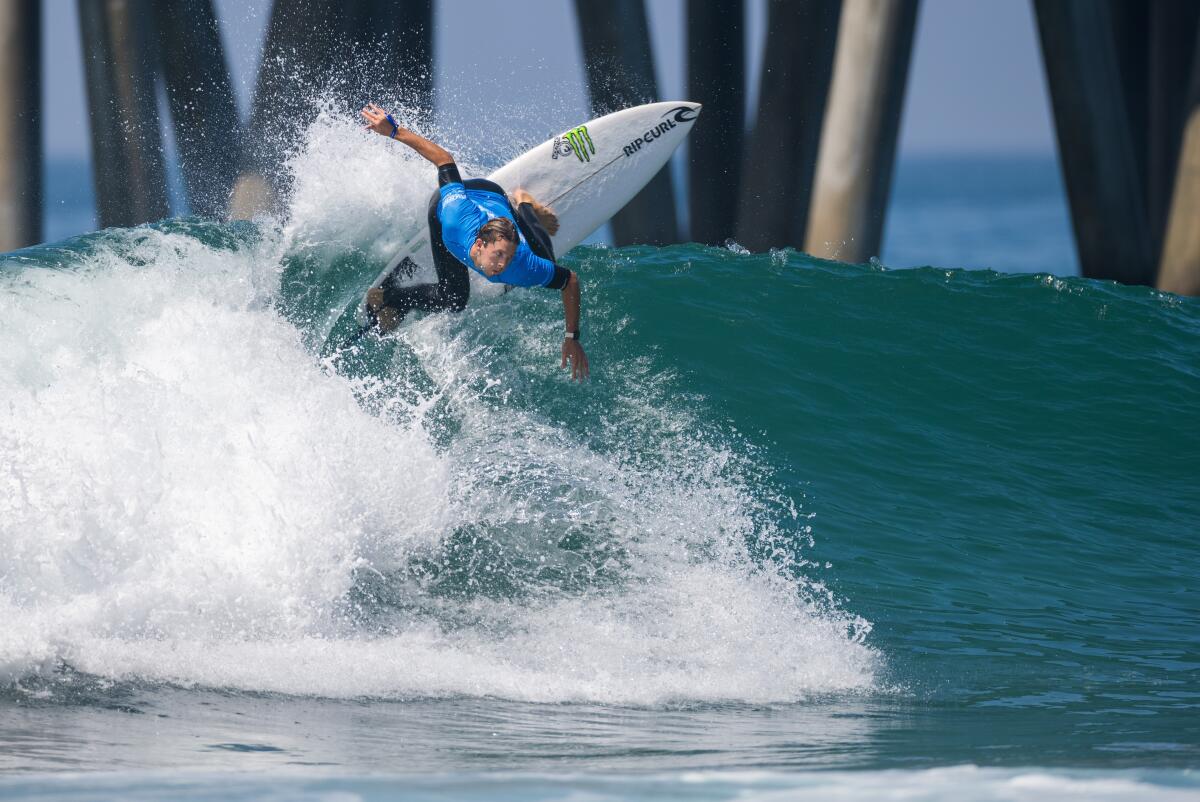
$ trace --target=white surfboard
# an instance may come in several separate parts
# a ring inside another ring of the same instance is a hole
[[[633,198],[666,163],[688,134],[700,111],[700,104],[682,101],[651,103],[618,111],[569,129],[516,158],[487,177],[508,191],[522,188],[556,213],[561,227],[552,238],[555,254],[562,256],[606,222]],[[435,276],[427,226],[422,225],[419,233],[409,240],[370,286],[375,289],[403,262],[412,282],[433,282]],[[471,270],[471,298],[504,293],[506,285],[493,283]],[[366,319],[365,299],[359,309],[360,322]]]

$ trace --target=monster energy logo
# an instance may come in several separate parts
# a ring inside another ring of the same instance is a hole
[[[588,132],[586,125],[571,130],[554,140],[552,151],[552,159],[557,159],[561,156],[574,155],[580,162],[588,162],[595,153],[595,146]]]

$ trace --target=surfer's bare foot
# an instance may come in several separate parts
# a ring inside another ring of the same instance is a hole
[[[399,324],[401,319],[396,310],[384,305],[384,294],[382,288],[374,288],[368,291],[366,298],[366,304],[368,309],[375,317],[381,333],[387,333],[395,329]]]
[[[558,219],[554,212],[540,203],[529,193],[522,189],[518,188],[511,193],[511,198],[515,207],[523,203],[530,204],[542,227],[552,236],[556,234],[559,229]]]
[[[377,313],[377,317],[378,323],[381,333],[386,333],[390,332],[398,327],[402,319],[396,311],[390,307],[384,306]]]

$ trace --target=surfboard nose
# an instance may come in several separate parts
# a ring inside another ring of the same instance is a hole
[[[664,107],[669,107],[667,111],[663,113],[662,117],[671,119],[676,123],[685,123],[689,124],[695,121],[698,117],[702,107],[702,104],[690,101],[668,101],[657,105]]]

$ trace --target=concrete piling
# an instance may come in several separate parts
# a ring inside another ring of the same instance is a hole
[[[1060,158],[1070,205],[1074,232],[1083,275],[1135,284],[1154,283],[1153,244],[1148,221],[1144,173],[1144,132],[1139,127],[1140,110],[1128,108],[1127,97],[1137,90],[1129,88],[1129,75],[1122,72],[1116,36],[1113,4],[1091,0],[1033,0],[1053,110]]]
[[[352,57],[370,64],[359,90],[364,96],[380,100],[389,96],[398,97],[411,113],[425,116],[430,110],[432,94],[433,58],[433,0],[408,0],[398,3],[393,0],[346,0],[344,15]]]
[[[767,33],[757,105],[757,114],[745,153],[741,181],[736,240],[753,251],[786,246],[804,248],[811,191],[833,63],[841,0],[769,0]]]
[[[163,218],[169,213],[154,80],[154,44],[149,26],[150,12],[147,0],[78,0],[79,18],[86,78],[98,216],[102,226],[130,226]]]
[[[718,245],[734,237],[743,139],[745,62],[743,30],[744,0],[689,0],[687,7],[688,75],[687,99],[701,103],[704,109],[704,123],[696,127],[689,137],[689,196],[690,240]]]
[[[1148,80],[1147,90],[1148,120],[1147,203],[1151,238],[1155,245],[1154,262],[1160,261],[1175,181],[1182,138],[1190,108],[1188,103],[1189,79],[1193,72],[1200,19],[1200,4],[1189,0],[1157,0],[1149,5]]]
[[[833,74],[822,132],[805,247],[813,255],[858,263],[879,253],[918,6],[917,0],[845,0],[840,17]]]
[[[228,212],[235,219],[249,219],[261,213],[277,211],[281,188],[278,168],[282,155],[308,123],[314,112],[312,105],[313,95],[329,78],[342,29],[342,4],[336,0],[274,0],[256,84],[249,129],[254,135],[246,136]]]
[[[211,0],[159,0],[154,10],[163,75],[188,203],[193,214],[212,218],[224,215],[236,173],[241,140],[241,129],[224,52]]]
[[[8,0],[0,5],[0,253],[40,242],[42,234],[41,56],[41,0]]]
[[[643,0],[614,0],[607,2],[576,0],[577,18],[584,50],[586,77],[593,113],[598,114],[659,100],[645,9]],[[668,166],[658,173],[651,181],[612,221],[614,244],[666,244],[679,241],[673,184]]]
[[[327,89],[351,94],[358,103],[395,96],[422,113],[431,105],[432,77],[432,0],[410,0],[400,3],[377,0],[275,0],[255,90],[250,129],[256,133],[246,142],[230,208],[233,218],[249,218],[261,212],[276,210],[283,188],[278,170],[282,155],[315,116],[317,95]],[[286,135],[262,136],[263,131],[280,132],[279,120],[287,120]]]
[[[1200,295],[1200,58],[1195,58],[1192,65],[1183,132],[1161,262],[1157,279],[1157,287],[1162,290],[1185,295]],[[1200,53],[1200,32],[1197,31],[1196,52]]]

